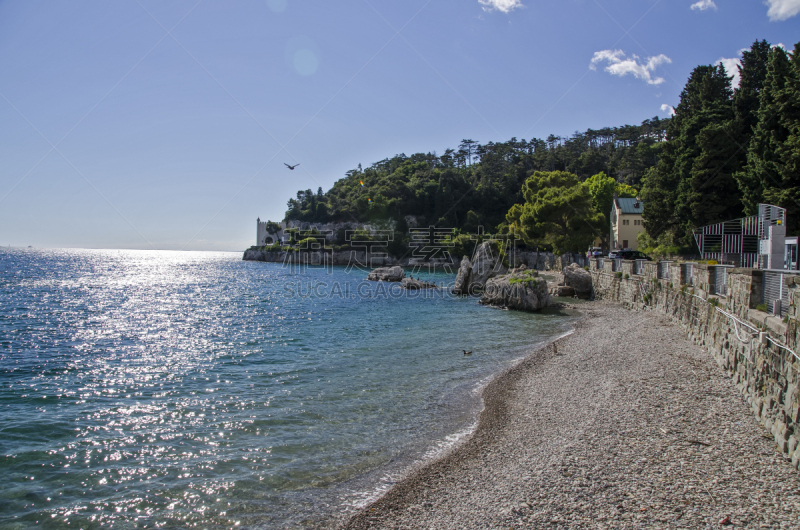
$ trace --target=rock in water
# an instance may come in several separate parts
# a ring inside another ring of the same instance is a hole
[[[378,281],[397,282],[401,282],[405,276],[403,269],[399,266],[392,267],[376,268],[370,272],[367,278],[368,281]]]
[[[401,283],[403,288],[411,290],[430,289],[435,289],[438,287],[433,283],[429,283],[422,280],[409,278],[404,278]]]
[[[469,288],[471,292],[484,289],[488,279],[506,273],[507,269],[503,266],[500,255],[500,249],[498,241],[492,240],[483,242],[477,249],[472,264],[471,280]]]
[[[563,269],[564,276],[566,285],[573,288],[577,297],[580,298],[587,299],[591,297],[592,289],[592,282],[590,273],[576,264],[574,263]]]
[[[470,294],[471,279],[472,273],[472,265],[467,255],[462,258],[453,289],[452,293],[456,295],[466,295]]]
[[[546,281],[538,276],[538,271],[513,269],[510,273],[487,280],[480,303],[512,309],[530,311],[536,311],[548,306],[550,298]]]

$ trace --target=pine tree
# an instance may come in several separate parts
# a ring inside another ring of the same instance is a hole
[[[778,150],[788,138],[789,132],[782,123],[780,98],[792,67],[785,51],[779,47],[775,47],[770,50],[767,72],[762,89],[759,94],[759,105],[757,113],[757,122],[748,149],[746,166],[735,176],[742,194],[742,199],[745,209],[745,213],[751,215],[757,213],[757,206],[760,202],[777,199],[776,187],[780,187],[782,183],[782,173],[779,160]],[[772,190],[769,194],[765,193],[767,189]]]
[[[764,200],[787,209],[787,231],[795,235],[800,229],[800,56],[800,42],[795,47],[783,85],[776,93],[775,101],[781,130],[786,136],[783,142],[776,142],[774,167],[779,173],[779,177],[764,183]]]
[[[759,95],[766,79],[769,54],[771,47],[766,40],[754,42],[750,50],[743,52],[740,66],[738,67],[740,79],[740,85],[734,90],[733,105],[736,125],[745,142],[745,151],[758,120]]]
[[[651,236],[656,238],[667,235],[686,246],[692,245],[692,229],[711,222],[723,221],[741,211],[739,196],[731,176],[732,170],[731,160],[733,152],[728,144],[732,144],[730,123],[733,119],[732,90],[723,65],[699,65],[692,73],[683,91],[674,117],[667,128],[667,141],[658,164],[644,176],[643,189],[645,228]],[[727,154],[719,155],[716,151],[724,146]]]

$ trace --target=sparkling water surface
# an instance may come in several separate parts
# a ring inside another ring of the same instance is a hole
[[[366,272],[339,267],[292,271],[278,264],[241,261],[241,254],[161,251],[0,249],[0,528],[228,528],[232,527],[277,528],[325,525],[391,485],[408,467],[433,456],[471,430],[477,418],[480,385],[537,345],[569,330],[576,317],[557,312],[531,314],[481,307],[475,298],[453,298],[442,291],[405,293],[392,284],[365,282]],[[423,279],[452,283],[453,274],[422,274]]]

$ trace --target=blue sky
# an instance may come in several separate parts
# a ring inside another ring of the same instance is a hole
[[[653,116],[667,117],[693,67],[726,59],[728,65],[757,38],[791,47],[800,37],[800,0],[361,0],[143,0],[47,2],[0,1],[0,245],[54,247],[240,250],[254,243],[256,218],[279,220],[298,189],[327,189],[348,170],[400,153],[443,151],[466,137],[483,142],[570,134],[577,130],[638,123]],[[289,172],[283,162],[302,165]]]

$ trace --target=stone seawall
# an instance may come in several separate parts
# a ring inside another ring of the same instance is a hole
[[[362,264],[367,267],[372,268],[398,265],[404,267],[412,267],[419,266],[424,268],[428,266],[426,262],[418,262],[418,258],[412,256],[399,259],[391,257],[379,257],[375,254],[368,259],[366,251],[346,250],[328,252],[310,251],[289,252],[285,251],[271,251],[253,248],[244,251],[243,260],[282,263],[306,263],[312,265],[332,264],[337,265]],[[578,254],[565,254],[561,256],[556,256],[549,252],[523,251],[517,251],[511,254],[509,261],[511,267],[518,267],[524,264],[527,268],[539,270],[560,270],[571,263],[577,262],[582,265],[586,262],[584,257]],[[432,263],[439,269],[448,264],[454,273],[460,265],[461,257],[453,256],[452,261],[439,260],[433,259]]]
[[[800,359],[796,355],[800,338],[799,314],[800,294],[797,277],[787,278],[790,306],[789,315],[783,320],[753,308],[761,302],[761,271],[750,269],[727,269],[726,296],[714,295],[715,267],[695,264],[691,277],[684,277],[678,265],[664,273],[662,264],[651,262],[642,263],[622,262],[621,271],[612,270],[610,259],[600,263],[593,259],[590,270],[595,297],[619,302],[631,310],[653,310],[663,313],[682,326],[695,342],[708,348],[716,360],[731,376],[755,415],[774,438],[778,446],[791,460],[794,467],[800,469]]]

